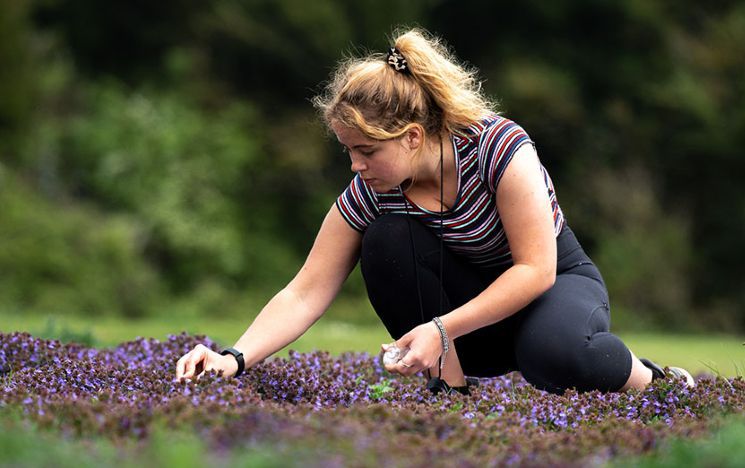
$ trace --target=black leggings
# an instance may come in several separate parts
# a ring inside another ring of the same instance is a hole
[[[538,388],[554,393],[562,393],[565,389],[619,391],[629,378],[631,370],[631,354],[621,340],[609,332],[610,319],[607,290],[598,270],[583,250],[571,230],[566,226],[557,238],[558,263],[555,285],[525,308],[497,323],[482,328],[453,340],[465,375],[484,377],[496,376],[519,370],[527,381]],[[371,303],[392,337],[398,339],[422,322],[419,304],[409,229],[413,236],[425,322],[439,313],[439,237],[417,221],[401,214],[387,214],[378,218],[367,228],[362,241],[361,268]],[[443,297],[443,314],[460,306],[479,294],[502,273],[502,269],[483,269],[467,263],[446,247],[444,252]]]

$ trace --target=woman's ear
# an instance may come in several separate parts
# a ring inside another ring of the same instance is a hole
[[[407,131],[404,136],[404,140],[409,150],[417,150],[423,143],[423,128],[418,125],[412,125]]]

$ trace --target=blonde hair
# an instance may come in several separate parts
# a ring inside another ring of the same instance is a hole
[[[373,53],[361,58],[351,58],[341,61],[322,93],[311,100],[329,128],[334,121],[358,129],[370,139],[386,140],[400,137],[414,126],[422,126],[425,135],[437,135],[445,131],[460,134],[465,134],[467,128],[488,116],[496,113],[496,106],[482,93],[481,84],[476,78],[477,71],[460,65],[441,40],[418,28],[394,34],[393,45],[405,59],[410,73],[406,74],[394,70],[387,62],[387,54]]]

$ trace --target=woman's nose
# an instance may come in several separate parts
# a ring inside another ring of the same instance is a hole
[[[354,159],[356,158],[352,158],[351,163],[351,171],[357,173],[365,170],[366,168],[366,164],[364,164],[364,162],[357,160]]]

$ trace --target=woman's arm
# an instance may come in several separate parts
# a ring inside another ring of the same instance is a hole
[[[502,320],[522,309],[553,285],[555,280],[557,256],[553,213],[537,154],[531,145],[525,144],[520,147],[507,167],[497,189],[497,208],[506,233],[513,259],[513,266],[508,269],[477,297],[442,317],[443,322],[450,338],[453,339]]]
[[[246,369],[259,362],[298,338],[316,321],[321,317],[339,291],[358,259],[362,235],[350,227],[340,214],[336,207],[332,206],[325,218],[312,248],[304,264],[292,281],[270,300],[233,347],[243,353]],[[227,375],[234,375],[238,366],[232,355],[222,356],[199,344],[177,362],[177,378],[190,378],[207,370],[221,370]]]
[[[325,219],[305,263],[291,282],[271,299],[233,347],[243,352],[247,367],[260,361],[292,342],[304,333],[310,326],[322,316],[340,290],[342,285],[357,262],[362,235],[349,226],[336,207],[332,206]]]

